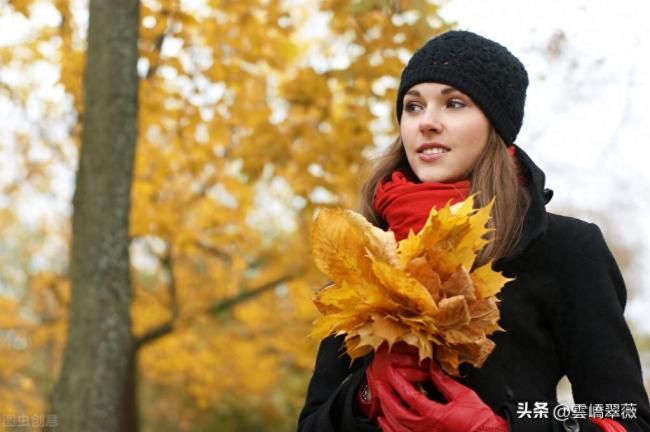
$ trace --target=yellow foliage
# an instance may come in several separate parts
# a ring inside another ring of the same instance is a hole
[[[500,329],[498,324],[499,314],[496,295],[509,280],[491,269],[491,263],[469,272],[479,251],[485,246],[486,225],[492,204],[477,210],[473,209],[473,196],[463,202],[437,210],[433,208],[423,228],[416,234],[411,231],[407,238],[397,243],[392,232],[384,232],[363,220],[362,216],[350,211],[324,209],[319,212],[312,231],[313,253],[317,267],[335,282],[316,293],[314,300],[323,316],[316,320],[312,335],[320,339],[330,334],[345,334],[346,351],[352,360],[375,350],[385,341],[390,346],[399,341],[417,347],[420,359],[435,358],[447,373],[458,375],[458,365],[465,361],[479,368],[495,346],[487,336]]]
[[[319,203],[312,193],[319,188],[329,192],[340,206],[354,207],[366,163],[365,152],[372,148],[375,139],[368,126],[378,118],[371,110],[373,103],[393,100],[395,88],[376,93],[374,83],[383,76],[398,76],[402,66],[397,50],[412,50],[434,32],[426,20],[435,17],[434,5],[401,2],[402,11],[384,2],[364,2],[364,7],[350,10],[350,1],[321,1],[320,10],[331,14],[328,40],[312,39],[297,31],[314,15],[312,2],[289,5],[282,1],[207,1],[205,12],[194,11],[196,2],[157,0],[141,2],[139,111],[138,138],[131,197],[130,234],[134,241],[152,238],[165,252],[146,252],[157,265],[154,271],[133,262],[134,300],[131,307],[134,337],[139,337],[162,324],[173,322],[172,332],[143,349],[140,368],[147,383],[180,387],[205,408],[230,393],[248,399],[251,394],[270,405],[286,387],[273,381],[306,373],[312,368],[317,343],[304,336],[316,314],[308,294],[321,277],[307,264],[312,212]],[[83,117],[83,75],[86,56],[83,13],[71,0],[43,0],[52,3],[61,17],[58,26],[34,29],[33,38],[20,46],[0,49],[1,63],[47,61],[60,66],[60,83],[72,100],[77,122],[64,142],[46,142],[56,154],[68,155],[73,162]],[[63,276],[46,272],[30,275],[28,307],[34,318],[27,336],[29,356],[48,359],[47,382],[53,381],[61,357],[70,284]],[[276,178],[286,183],[286,221],[295,221],[295,232],[267,235],[250,221],[250,214],[266,210],[258,199],[277,187]],[[211,307],[267,280],[284,275],[293,276],[300,268],[308,268],[301,275],[214,318],[205,313]],[[352,217],[349,224],[364,233],[360,238],[379,262],[395,265],[400,257],[388,234],[362,228],[366,222]],[[26,372],[29,362],[12,347],[3,353],[0,370],[14,377],[23,373],[37,383],[33,392],[24,392],[38,402],[44,379]],[[366,54],[350,58],[349,67],[314,68],[310,59],[321,57],[326,65],[341,54],[332,50],[332,41],[343,36]],[[20,303],[1,304],[5,325],[21,324]],[[417,7],[423,14],[411,25],[400,25],[390,17]],[[7,400],[24,401],[18,384],[6,396]],[[411,280],[405,279],[395,288],[397,300],[402,289],[413,288]],[[26,102],[31,88],[16,88],[13,93]],[[170,422],[190,430],[193,423],[176,418]],[[391,328],[392,322],[376,320],[377,331]],[[173,280],[162,265],[168,251]],[[383,294],[378,276],[373,294],[378,300]],[[391,268],[377,268],[382,277],[390,277]],[[38,48],[50,43],[51,49],[43,53]],[[348,257],[363,264],[364,257]],[[32,1],[21,1],[23,10]],[[300,393],[291,402],[300,404]],[[69,242],[69,232],[60,236]]]
[[[10,3],[14,10],[26,16],[29,16],[29,10],[33,2],[33,0],[12,0]]]

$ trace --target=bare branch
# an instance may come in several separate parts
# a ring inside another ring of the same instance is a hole
[[[303,274],[302,270],[281,276],[266,282],[259,286],[251,289],[244,288],[239,294],[216,302],[205,310],[206,313],[216,315],[248,300],[250,300],[267,291],[274,288],[279,284],[288,282],[297,278]],[[152,329],[143,335],[135,339],[134,344],[136,350],[162,337],[171,333],[177,320],[177,316],[168,321]]]
[[[157,39],[155,45],[155,50],[158,54],[158,58],[157,62],[153,64],[148,68],[147,73],[144,79],[147,79],[151,77],[155,74],[161,63],[160,58],[162,47],[165,39],[172,34],[173,27],[173,23],[172,16],[180,10],[180,2],[176,1],[174,5],[175,6],[173,10],[167,9],[162,10],[163,17],[167,19],[167,24],[164,31]]]
[[[209,313],[215,315],[257,296],[269,290],[274,288],[281,283],[285,283],[298,277],[302,274],[302,271],[290,274],[284,275],[266,282],[259,286],[252,289],[245,289],[233,297],[219,301],[212,305],[208,310]]]
[[[134,339],[134,348],[136,351],[143,346],[160,338],[172,332],[174,327],[174,319],[164,323],[159,326],[152,329],[147,332],[141,336]]]
[[[210,245],[205,244],[199,241],[195,241],[195,246],[204,251],[219,259],[227,264],[232,264],[232,257],[227,253],[222,250]]]

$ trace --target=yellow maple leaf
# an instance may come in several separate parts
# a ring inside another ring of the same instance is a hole
[[[371,268],[372,263],[366,253],[366,241],[362,232],[357,225],[353,223],[345,212],[326,209],[321,209],[313,227],[312,234],[313,255],[317,266],[321,272],[328,275],[336,282],[345,280],[350,283],[364,283],[372,273]]]
[[[422,284],[402,270],[391,266],[385,262],[375,261],[371,267],[380,281],[388,297],[397,302],[403,307],[416,313],[420,312],[431,313],[435,313],[437,308],[430,293]]]
[[[488,242],[484,237],[490,230],[486,228],[493,202],[480,209],[473,209],[473,196],[462,202],[431,211],[425,224],[419,233],[410,232],[407,238],[397,243],[392,231],[384,231],[372,225],[360,215],[350,210],[320,210],[312,231],[312,248],[316,264],[321,271],[333,279],[334,283],[317,292],[313,299],[323,316],[315,321],[312,336],[325,337],[330,334],[345,335],[346,352],[352,360],[376,350],[384,342],[390,347],[399,341],[417,348],[420,360],[435,359],[448,374],[457,375],[459,364],[466,362],[479,368],[494,348],[494,343],[486,336],[503,329],[498,325],[499,315],[497,294],[509,279],[494,271],[489,263],[470,272],[478,253]]]
[[[406,272],[421,283],[429,292],[434,300],[438,302],[440,293],[442,289],[442,284],[439,275],[433,271],[424,257],[416,257],[409,261],[406,267]]]
[[[395,234],[391,231],[385,231],[371,224],[362,215],[346,209],[345,213],[349,220],[357,229],[361,230],[365,238],[367,246],[367,251],[370,257],[375,260],[384,261],[396,267],[400,266],[399,259],[397,253],[397,244],[395,240]]]

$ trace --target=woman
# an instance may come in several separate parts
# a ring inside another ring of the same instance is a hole
[[[432,361],[420,364],[410,348],[401,345],[389,352],[384,345],[375,353],[352,363],[342,352],[342,337],[330,337],[322,341],[299,425],[299,431],[419,431],[650,431],[650,410],[643,382],[638,354],[623,315],[626,293],[623,279],[597,225],[546,212],[545,207],[553,193],[544,187],[544,174],[514,142],[522,123],[528,76],[522,64],[505,47],[468,31],[450,31],[430,40],[415,53],[402,73],[397,100],[397,115],[401,135],[388,150],[363,189],[363,214],[378,227],[394,230],[397,240],[405,238],[411,228],[416,232],[423,226],[431,207],[462,200],[477,192],[476,206],[484,206],[496,195],[491,221],[493,241],[480,254],[474,266],[493,260],[495,269],[516,280],[506,284],[499,295],[502,331],[491,336],[496,346],[481,368],[461,367],[461,379],[446,377]],[[572,413],[557,407],[556,384],[565,374],[571,381],[575,405]]]

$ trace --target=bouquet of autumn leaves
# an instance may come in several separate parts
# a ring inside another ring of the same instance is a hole
[[[432,209],[424,227],[416,234],[411,230],[407,238],[397,242],[392,231],[384,231],[368,222],[363,216],[350,210],[321,209],[315,221],[312,233],[313,253],[317,267],[334,281],[315,294],[314,301],[322,315],[315,322],[312,336],[321,339],[331,334],[345,335],[345,349],[352,360],[370,353],[386,341],[390,346],[399,341],[418,348],[420,361],[434,358],[445,372],[458,377],[458,365],[465,362],[480,368],[496,344],[486,336],[503,329],[498,325],[499,315],[497,294],[509,279],[494,271],[490,262],[471,271],[477,254],[488,242],[484,237],[493,202],[480,209],[473,209],[473,196],[464,201],[438,210]]]

